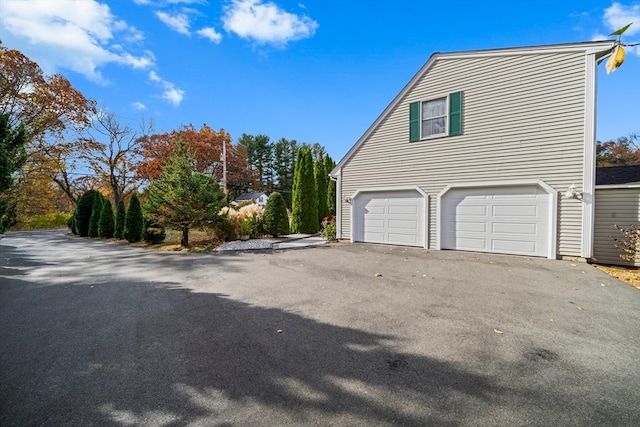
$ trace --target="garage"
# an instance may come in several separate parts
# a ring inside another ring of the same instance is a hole
[[[426,217],[427,195],[419,189],[410,189],[396,190],[359,191],[352,197],[353,241],[358,242],[376,243],[411,246],[425,247],[426,241]]]
[[[440,248],[449,249],[533,256],[554,257],[552,241],[552,198],[555,193],[545,185],[530,184],[526,185],[457,187],[453,186],[448,187],[439,195],[440,207],[440,227],[441,233]]]

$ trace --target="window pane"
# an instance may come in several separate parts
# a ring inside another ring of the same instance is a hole
[[[424,102],[422,106],[422,116],[423,120],[437,117],[441,117],[446,115],[446,98],[442,98],[432,101]]]
[[[422,124],[422,137],[427,137],[432,135],[436,135],[445,133],[445,127],[446,121],[444,117],[428,120],[424,120]]]

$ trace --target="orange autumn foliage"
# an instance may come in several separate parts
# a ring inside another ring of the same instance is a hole
[[[246,147],[232,145],[232,137],[223,129],[217,131],[205,124],[198,130],[191,124],[177,131],[141,137],[139,141],[138,154],[143,158],[136,168],[136,174],[137,178],[150,181],[158,178],[162,172],[164,164],[171,156],[176,145],[176,141],[180,139],[189,144],[194,155],[196,164],[195,171],[211,175],[219,181],[223,179],[223,165],[222,161],[223,145],[226,145],[227,159],[227,183],[231,191],[238,193],[247,190],[257,179],[254,171],[250,170],[248,165]]]

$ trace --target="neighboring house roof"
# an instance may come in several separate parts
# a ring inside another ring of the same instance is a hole
[[[623,166],[618,166],[600,167],[596,168],[596,185],[617,185],[635,183],[640,183],[640,165],[625,165]]]
[[[587,54],[595,54],[597,59],[601,60],[610,54],[615,45],[615,41],[609,40],[607,41],[589,42],[510,48],[443,53],[434,53],[372,124],[344,156],[330,173],[330,177],[338,177],[341,169],[359,149],[362,144],[367,140],[403,100],[410,91],[420,82],[422,78],[438,61],[448,59],[470,58],[488,56],[504,56],[543,53],[578,52],[583,52]],[[557,65],[562,68],[562,63]]]
[[[242,194],[235,198],[236,201],[247,200],[257,199],[261,197],[262,196],[266,196],[266,193],[262,192],[249,192],[251,193],[246,193]]]

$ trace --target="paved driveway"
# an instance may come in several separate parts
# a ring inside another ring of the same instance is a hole
[[[270,252],[193,254],[162,253],[64,236],[61,231],[10,233],[0,240],[0,425],[203,426],[364,425],[539,425],[640,426],[640,292],[583,263],[355,244],[335,244],[303,249]]]

